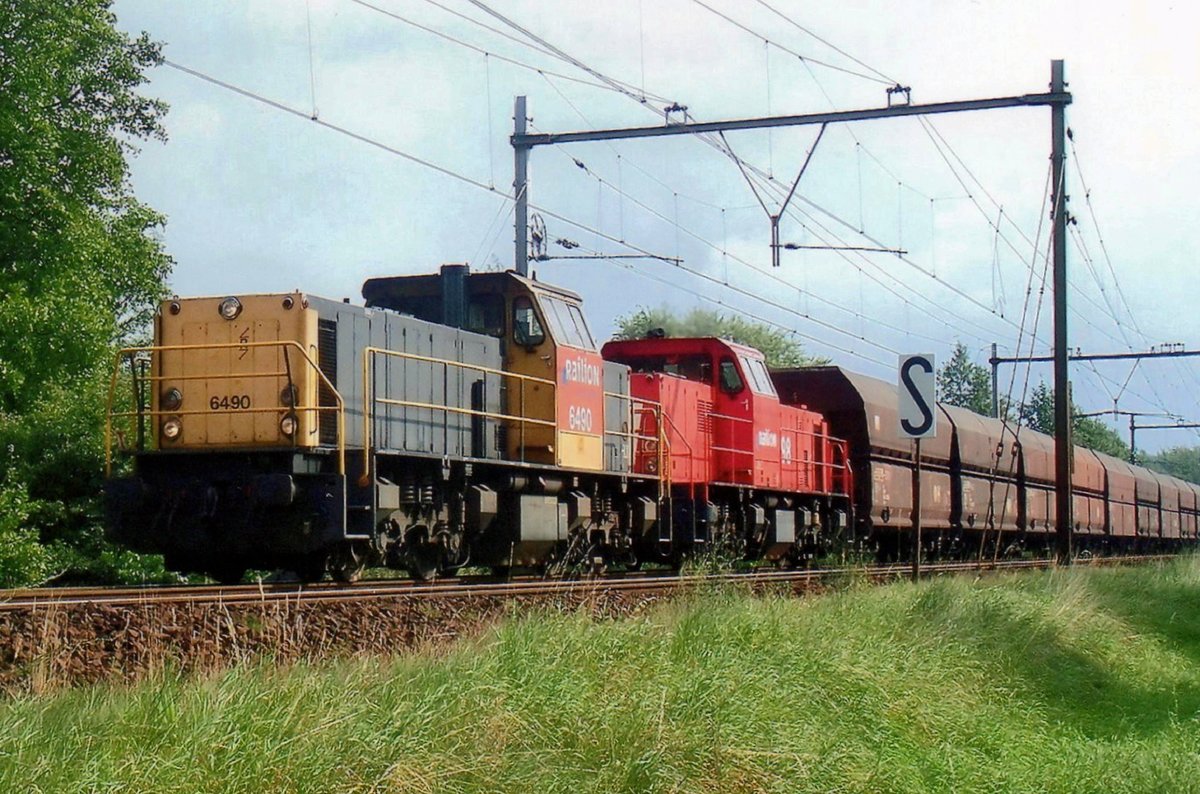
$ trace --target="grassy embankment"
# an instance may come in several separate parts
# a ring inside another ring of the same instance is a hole
[[[1183,791],[1200,789],[1200,561],[1193,558],[1155,569],[1078,571],[850,589],[806,601],[715,592],[659,607],[635,619],[598,623],[579,615],[541,615],[518,619],[446,653],[308,667],[243,669],[202,680],[163,679],[134,689],[94,688],[0,703],[0,790],[7,791],[528,791],[793,791],[802,790]]]

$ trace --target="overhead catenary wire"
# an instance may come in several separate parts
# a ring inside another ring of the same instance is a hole
[[[310,97],[312,110],[311,114],[314,119],[319,115],[316,97],[314,51],[311,11],[311,0],[305,0],[305,12],[307,36],[308,61],[309,71]]]
[[[483,3],[476,0],[469,0],[475,5],[485,10],[490,14],[502,20],[506,23],[525,34],[530,36],[536,40],[537,38],[527,31],[501,15],[498,14],[489,8]],[[580,68],[581,68],[593,75],[598,77],[598,79],[602,77],[599,73],[591,69],[577,60],[567,55],[557,48],[553,48],[553,51],[564,56],[568,61],[573,63]],[[625,93],[632,98],[637,99],[640,103],[645,104],[645,99],[644,95],[640,98],[632,94],[632,92],[627,91],[623,91],[620,93]],[[807,64],[804,58],[801,59],[807,69]],[[743,27],[745,30],[744,26],[739,25],[739,27]],[[984,188],[985,194],[986,192],[986,188]],[[747,31],[750,32],[753,34],[753,31]],[[957,157],[956,152],[955,155]],[[936,278],[935,274],[934,278]]]
[[[604,83],[589,80],[543,68],[526,62],[485,49],[394,12],[364,0],[349,0],[347,1],[437,37],[445,41],[481,54],[485,54],[516,67],[539,74],[547,74],[566,81],[594,88],[627,93],[628,90],[616,81]],[[667,101],[660,97],[647,97],[656,101]]]
[[[515,202],[515,196],[503,193],[483,182],[354,131],[318,118],[313,118],[302,111],[270,98],[170,60],[164,59],[163,64],[171,68],[274,109],[305,120],[359,142],[393,155],[494,195],[498,195],[510,202]],[[530,207],[549,217],[555,218],[576,228],[621,245],[645,255],[649,258],[662,258],[656,254],[626,241],[621,241],[601,231],[547,208],[531,203]]]
[[[661,277],[642,267],[637,267],[625,261],[604,259],[611,264],[621,267],[641,277],[693,296],[716,306],[737,311],[739,315],[824,347],[880,366],[889,367],[894,363],[877,358],[831,342],[826,339],[812,336],[760,314],[735,306],[722,297],[714,297],[683,285],[677,281]]]
[[[723,258],[731,259],[761,275],[771,279],[787,289],[797,289],[792,285],[779,277],[754,265],[742,258],[729,253],[726,246],[717,247],[716,243],[681,225],[678,219],[678,207],[677,200],[681,194],[673,191],[673,206],[675,215],[673,219],[622,190],[588,167],[583,161],[561,149],[556,149],[566,158],[598,182],[645,211],[662,221],[671,224],[675,229],[677,238],[676,242],[678,258],[678,235],[680,231],[715,251],[720,252]],[[813,299],[858,317],[860,321],[866,318],[861,311],[855,311],[822,296],[814,295]],[[582,120],[586,124],[592,124],[586,115],[560,91],[560,95]],[[864,333],[854,334],[829,324],[829,329],[866,341]],[[872,322],[898,332],[907,333],[906,330],[874,318]],[[815,322],[823,322],[803,312],[803,316]],[[940,341],[931,337],[915,334],[931,341]]]
[[[1085,204],[1107,268],[1119,301],[1123,305],[1134,333],[1147,345],[1151,345],[1151,340],[1141,329],[1123,290],[1103,235],[1091,196],[1092,192],[1087,182],[1076,146],[1074,132],[1067,136],[1072,155],[1071,161],[1084,192]],[[1118,313],[1107,299],[1107,293],[1097,272],[1093,271],[1093,275],[1102,294],[1112,310],[1112,315],[1129,349],[1134,350],[1126,335]],[[1191,373],[1193,382],[1198,381],[1193,369],[1174,361],[1177,372],[1181,374],[1185,371]],[[1154,382],[1143,369],[1141,376],[1160,399],[1159,408],[1163,407]],[[1081,232],[1078,239],[1082,240]]]
[[[474,5],[502,21],[514,29],[519,31],[555,55],[560,57],[591,75],[607,83],[620,93],[624,94],[644,105],[646,100],[644,96],[640,97],[636,96],[627,88],[627,84],[623,84],[594,69],[529,31],[512,20],[497,12],[478,0],[468,0]],[[951,285],[946,285],[961,296],[975,303],[982,308],[987,309],[964,292]],[[785,48],[789,53],[795,55],[805,62],[810,61],[823,65],[829,65],[804,56]],[[919,267],[909,260],[904,260],[911,266]],[[881,245],[877,239],[873,241]],[[733,20],[727,20],[737,24]],[[806,199],[811,204],[816,205]]]
[[[893,81],[870,74],[834,64],[808,56],[790,48],[747,26],[701,0],[691,1],[743,31],[788,54],[804,62],[816,65],[848,75],[858,77],[876,83],[892,86]]]
[[[359,135],[350,130],[333,125],[324,123],[321,125],[328,128],[350,136],[356,138],[361,141],[385,150],[403,157],[406,157],[415,163],[435,168],[439,168],[437,165],[421,158],[409,154],[388,146],[377,141]],[[312,116],[316,117],[315,86],[315,76],[313,72],[311,50],[310,52],[310,96],[313,101],[313,109]],[[484,186],[480,183],[476,183],[468,177],[465,177],[467,181],[479,187],[485,187],[492,193],[501,197],[506,201],[512,200],[508,196],[495,190],[494,183]],[[574,79],[566,75],[560,75],[557,79],[566,79],[578,84],[587,85],[590,87],[602,87],[590,82]],[[282,107],[278,109],[286,110],[299,116],[302,113],[290,108]],[[485,60],[489,58],[489,53],[484,51]],[[1093,276],[1100,282],[1100,278],[1093,273]],[[728,247],[724,244],[722,248],[723,251]],[[311,47],[311,29],[310,31],[310,49]],[[1119,325],[1119,316],[1115,318]],[[1111,312],[1115,315],[1118,313],[1115,310]],[[724,207],[720,210],[724,215]],[[458,173],[457,177],[464,177]],[[1108,304],[1107,295],[1105,302]],[[447,173],[444,169],[442,173]],[[1111,260],[1109,264],[1111,270]],[[623,231],[621,237],[624,237]],[[537,70],[543,74],[544,72]],[[1132,313],[1130,315],[1132,321]],[[1084,247],[1081,242],[1081,247]],[[1119,287],[1119,282],[1116,282]],[[1100,284],[1101,288],[1104,285]],[[1109,310],[1112,310],[1111,305]],[[313,120],[316,121],[315,117]],[[916,192],[914,187],[914,192]],[[1102,244],[1103,247],[1103,239]]]
[[[489,189],[494,191],[494,187],[492,186],[487,186]],[[416,161],[420,162],[420,158],[415,158],[415,162]],[[485,59],[487,55],[485,51]],[[371,142],[374,143],[379,143],[377,142]],[[586,84],[588,83],[583,83]]]
[[[748,268],[761,276],[768,278],[787,289],[796,291],[799,298],[801,291],[784,280],[721,248],[714,242],[698,234],[634,197],[625,195],[629,201],[660,220],[673,225],[676,230]],[[800,316],[832,331],[853,337],[891,352],[897,352],[892,349],[870,341],[864,334],[856,334],[805,313],[799,313]],[[601,184],[615,192],[617,188],[598,174],[593,171],[582,161],[568,154],[564,153],[575,165]],[[851,314],[861,320],[866,319],[862,313],[841,305],[823,296],[815,295],[811,297],[821,303]],[[871,321],[882,327],[902,333],[903,329],[872,317]],[[722,279],[719,283],[732,288],[727,279]],[[681,265],[682,269],[695,273],[694,269]],[[922,337],[931,341],[938,341],[931,337]]]
[[[951,156],[958,161],[968,175],[983,191],[997,209],[1002,205],[986,190],[945,139],[929,120],[918,116],[918,121],[925,130],[927,135],[953,175],[967,193],[968,197],[989,226],[993,228],[999,236],[1012,251],[1019,256],[1023,254],[1001,229],[993,223],[987,211],[975,197],[951,161]],[[1069,309],[1073,314],[1095,330],[1113,341],[1120,342],[1117,338],[1098,326],[1075,306],[1070,305]],[[1018,227],[1014,226],[1018,233],[1032,244],[1027,235]],[[1085,299],[1090,299],[1084,294]]]
[[[1022,308],[1016,350],[1020,352],[1022,338],[1028,326],[1030,338],[1029,346],[1032,352],[1036,341],[1047,276],[1050,265],[1050,248],[1053,243],[1053,233],[1046,240],[1047,250],[1042,259],[1041,279],[1032,323],[1027,326],[1036,273],[1037,251],[1033,255]],[[991,477],[995,479],[1006,444],[1003,433],[1011,433],[1015,443],[1019,443],[1024,421],[1021,411],[1017,413],[1015,431],[1010,427],[1012,418],[1007,407],[999,411],[999,418],[1002,424],[1001,441],[993,455],[990,469]],[[1007,516],[1011,492],[1015,482],[1016,455],[1010,455],[1005,479],[999,521],[992,521],[996,528],[995,555],[998,555]],[[1052,170],[1048,168],[1038,226],[1034,238],[1040,240],[1045,217],[1045,209],[1050,194]],[[1014,367],[1010,375],[1006,395],[1007,406],[1012,407],[1012,397],[1019,367]],[[1021,393],[1021,404],[1026,398],[1032,362],[1026,362]],[[995,498],[996,492],[994,488],[989,490],[988,518],[993,519],[996,514]],[[978,550],[978,558],[983,557],[989,532],[987,522],[981,535]],[[1057,211],[1061,192],[1057,190],[1055,207]]]
[[[878,157],[865,146],[853,130],[853,125],[843,125],[855,145],[858,192],[859,223],[857,227],[806,198],[802,197],[804,201],[823,212],[849,230],[867,238],[864,224],[862,170],[861,155],[865,154],[885,173],[901,185],[920,196],[933,202],[939,200],[905,182]],[[806,62],[802,62],[809,76],[830,107],[836,109],[836,106],[824,85]],[[925,273],[940,283],[945,283],[938,279],[935,267]],[[953,315],[961,321],[966,319],[960,315]],[[970,321],[965,321],[979,328],[983,327]],[[943,197],[944,201],[957,197]],[[985,340],[984,336],[977,336],[976,339]],[[872,241],[879,245],[879,242],[872,237]],[[944,312],[946,307],[938,307]],[[924,295],[917,293],[914,289],[914,294]]]
[[[925,129],[931,141],[960,185],[967,191],[967,195],[981,215],[994,229],[996,233],[1014,253],[1020,254],[1016,246],[1003,232],[999,224],[992,224],[987,212],[979,203],[950,160],[952,156],[981,191],[996,208],[1001,206],[994,196],[990,193],[931,121],[922,117],[919,121]],[[1131,350],[1133,350],[1123,332],[1119,338],[1096,324],[1090,317],[1073,304],[1069,304],[1069,311],[1086,325],[1110,340],[1119,344],[1123,342]],[[1106,310],[1085,292],[1080,289],[1074,280],[1068,279],[1068,285],[1074,289],[1076,295],[1101,312]],[[1024,231],[1010,220],[1013,227],[1028,243],[1033,244]],[[1148,381],[1152,390],[1157,391],[1156,387]]]
[[[419,165],[461,182],[491,193],[501,193],[494,186],[460,173],[450,168],[436,163],[322,119],[313,117],[302,111],[270,98],[212,76],[169,59],[163,59],[163,65],[282,112],[289,114]]]
[[[551,53],[574,65],[606,83],[615,90],[626,95],[644,105],[646,100],[645,96],[638,96],[628,89],[627,84],[623,85],[602,74],[538,37],[506,17],[491,9],[485,4],[476,0],[469,0],[475,5],[536,42]],[[802,58],[802,61],[808,69],[807,61]],[[577,81],[589,85],[594,85],[585,81]]]
[[[612,78],[590,67],[549,42],[533,33],[510,18],[493,9],[481,0],[466,0],[471,4],[505,24],[530,39],[535,41],[551,53],[590,75],[612,89],[635,100],[642,104],[646,104],[648,100],[646,96],[640,96],[633,92],[627,84]]]
[[[637,102],[648,110],[658,113],[647,105],[645,97],[640,97],[613,79],[560,49],[542,37],[538,36],[509,18],[492,9],[480,0],[467,0],[472,4],[501,21],[513,29],[590,75],[612,86],[620,93]],[[724,147],[713,135],[698,135],[697,138],[731,158],[737,157],[733,152]],[[935,281],[945,286],[986,311],[987,307],[956,287],[934,277]],[[801,197],[804,202],[836,219],[834,214],[805,197]],[[908,265],[928,274],[928,272],[910,260],[902,258]],[[869,238],[880,247],[885,247],[878,239]]]
[[[732,259],[760,275],[769,278],[789,290],[796,288],[781,278],[752,264],[743,258],[730,254],[726,247],[718,247],[714,242],[683,226],[678,220],[678,193],[673,193],[675,217],[672,219],[638,199],[626,193],[587,166],[583,161],[558,148],[559,152],[600,184],[607,187],[658,219],[671,224],[676,232],[676,256],[679,257],[679,246],[678,235],[681,231],[693,239],[722,254],[723,258]],[[833,331],[857,338],[863,341],[868,341],[863,333],[855,334],[813,317],[805,311],[801,316],[823,325]],[[861,310],[857,312],[822,296],[812,296],[818,301],[858,317],[862,321],[865,317]],[[572,107],[585,123],[591,124],[586,115],[564,96],[564,100]],[[906,334],[905,330],[880,320],[873,320],[876,324]],[[918,334],[924,338],[934,341],[938,340]],[[729,284],[726,276],[724,283]],[[684,270],[692,270],[684,266]]]
[[[783,13],[764,0],[754,0],[760,5],[779,17],[792,26],[860,66],[878,76],[882,81],[890,84],[899,85],[899,81],[878,70],[817,34],[810,29],[798,23],[791,17]]]
[[[778,183],[759,168],[739,157],[728,145],[725,141],[714,135],[709,143],[717,148],[741,168],[749,171],[760,178],[764,187],[781,195],[786,188]],[[797,195],[798,200],[805,204],[856,234],[873,243],[877,248],[890,248],[885,243],[875,236],[867,234],[822,205],[803,195]],[[935,282],[988,313],[998,316],[985,305],[959,288],[934,274],[906,256],[901,255],[897,257],[908,266],[929,277]],[[1003,318],[998,318],[1014,329],[1016,325]],[[845,246],[846,242],[843,238],[836,238]],[[788,208],[787,214],[793,214],[793,208]],[[939,310],[946,311],[945,306],[939,306]],[[955,315],[960,319],[965,319],[960,315]]]

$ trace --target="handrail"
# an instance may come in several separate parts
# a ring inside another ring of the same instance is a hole
[[[659,423],[662,430],[662,436],[667,441],[666,445],[669,451],[671,444],[667,430],[673,431],[687,449],[689,493],[689,498],[695,499],[695,486],[696,482],[695,469],[695,453],[692,446],[685,436],[681,433],[668,413],[659,413],[664,421]],[[667,460],[665,467],[670,469],[670,464]],[[660,460],[660,472],[664,465]]]
[[[363,470],[360,480],[363,485],[369,482],[373,416],[372,405],[376,403],[400,407],[412,407],[520,423],[523,442],[526,424],[549,427],[557,427],[557,421],[529,417],[525,415],[525,383],[531,382],[550,386],[553,391],[558,386],[554,380],[513,372],[468,362],[455,361],[417,354],[370,346],[363,348]],[[402,359],[441,365],[448,371],[450,366],[505,378],[515,379],[521,384],[519,392],[520,414],[511,414],[414,401],[375,396],[372,364],[376,354]]]
[[[337,418],[337,465],[339,474],[345,474],[345,403],[340,393],[303,346],[296,340],[258,341],[172,345],[152,345],[121,348],[115,353],[107,400],[104,437],[105,445],[105,477],[111,476],[112,462],[113,418],[117,418],[203,415],[211,414],[203,410],[144,410],[140,404],[132,411],[113,411],[116,387],[122,361],[146,352],[152,357],[160,353],[206,350],[239,349],[276,347],[284,349],[295,348],[335,399],[335,405],[293,406],[240,409],[237,413],[290,413],[334,411]],[[220,373],[209,376],[181,376],[179,380],[219,379],[229,377],[250,379],[272,377],[282,377],[288,373],[245,372],[232,374]],[[163,376],[147,376],[150,381],[161,381]]]
[[[628,394],[604,391],[604,397],[618,400],[626,403],[626,417],[630,428],[629,432],[608,430],[603,431],[604,436],[615,436],[632,440],[649,441],[658,441],[658,433],[653,436],[638,432],[634,429],[637,425],[636,415],[640,412],[648,412],[656,418],[656,427],[661,424],[657,419],[661,414],[661,406],[659,402],[638,397]],[[627,463],[631,472],[635,470],[635,462],[636,450],[631,447],[629,451]],[[634,472],[642,475],[646,472]]]
[[[839,448],[842,453],[842,464],[831,461],[814,459],[806,461],[802,461],[796,458],[789,464],[781,460],[781,469],[799,472],[802,467],[811,467],[818,470],[830,470],[834,479],[842,479],[848,482],[830,482],[829,488],[841,487],[848,493],[853,484],[849,482],[851,473],[849,457],[846,451],[846,441],[828,434],[802,428],[783,428],[778,432],[782,435],[803,436],[810,437],[816,441],[828,441],[832,447]],[[735,447],[719,446],[714,443],[709,447],[715,452],[732,456],[756,458],[756,454],[752,442],[750,447]],[[754,423],[752,419],[713,412],[707,414],[711,420],[723,420],[750,425],[752,430]]]

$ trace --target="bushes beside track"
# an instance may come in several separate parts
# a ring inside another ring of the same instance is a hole
[[[514,618],[477,639],[416,655],[279,669],[252,666],[201,680],[168,675],[134,688],[85,689],[0,703],[0,789],[182,791],[967,791],[1182,791],[1196,788],[1200,767],[1200,559],[1186,558],[1163,567],[1046,572],[871,587],[850,582],[844,590],[808,599],[756,597],[723,588],[657,606],[633,618],[600,622],[578,614],[533,614]]]

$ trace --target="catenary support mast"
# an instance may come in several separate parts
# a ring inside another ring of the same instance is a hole
[[[1073,526],[1072,513],[1071,478],[1074,451],[1072,445],[1068,356],[1067,275],[1066,251],[1068,214],[1065,172],[1065,105],[1058,104],[1051,106],[1052,120],[1051,140],[1052,146],[1053,278],[1054,308],[1054,394],[1056,470],[1056,533],[1058,562],[1069,565],[1072,551]],[[1051,66],[1051,93],[1065,92],[1064,65],[1062,60],[1053,60]]]

